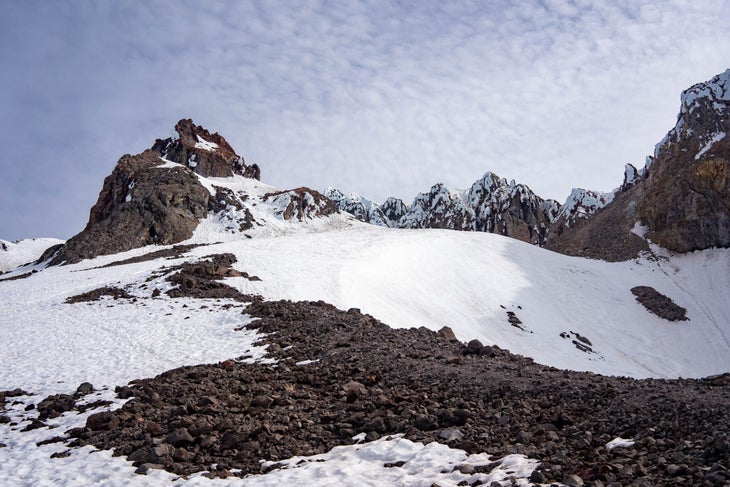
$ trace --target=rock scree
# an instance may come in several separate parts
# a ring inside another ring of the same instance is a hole
[[[132,399],[117,411],[90,416],[86,426],[69,432],[72,446],[91,445],[128,457],[144,473],[150,468],[162,468],[180,475],[203,471],[212,478],[260,472],[260,460],[280,461],[296,455],[323,453],[335,446],[352,443],[354,434],[365,433],[367,442],[397,432],[414,441],[440,441],[469,452],[485,451],[496,458],[511,453],[521,453],[542,462],[531,478],[537,482],[600,485],[727,485],[730,429],[730,387],[724,380],[636,380],[553,369],[495,347],[469,346],[425,328],[392,329],[357,310],[341,311],[323,302],[258,301],[248,306],[243,312],[258,319],[248,325],[264,333],[269,355],[277,360],[276,365],[242,363],[243,356],[216,364],[182,367],[116,389],[120,397]],[[606,445],[617,437],[633,439],[632,445],[616,449]]]

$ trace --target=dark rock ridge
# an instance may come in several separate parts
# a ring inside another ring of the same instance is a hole
[[[546,240],[552,224],[558,217],[561,206],[557,201],[540,198],[528,186],[510,181],[488,172],[467,190],[450,190],[440,183],[433,186],[428,192],[417,194],[410,207],[398,198],[389,198],[380,206],[358,195],[345,195],[338,190],[330,188],[324,193],[342,210],[352,214],[359,220],[378,225],[396,228],[441,228],[468,231],[481,231],[500,234],[535,244],[542,245]]]
[[[238,175],[259,179],[260,171],[257,165],[246,165],[241,157],[236,154],[225,139],[217,133],[211,134],[205,129],[196,125],[188,119],[178,121],[175,127],[179,137],[156,141],[152,148],[140,154],[122,156],[111,175],[106,178],[96,204],[91,208],[89,220],[84,230],[69,240],[53,257],[50,264],[74,263],[83,259],[120,252],[151,244],[163,245],[177,243],[191,237],[200,219],[206,217],[209,211],[218,212],[232,205],[239,210],[243,210],[242,203],[219,187],[214,197],[200,182],[195,174],[207,177],[227,177]],[[250,228],[253,218],[243,218],[239,230]]]
[[[260,459],[275,461],[325,452],[338,445],[352,443],[352,435],[366,432],[366,442],[398,432],[415,441],[438,441],[472,452],[486,452],[497,458],[510,453],[521,453],[542,462],[531,482],[600,485],[726,485],[729,481],[730,383],[724,375],[702,380],[636,380],[554,369],[474,340],[467,346],[449,336],[448,330],[438,333],[425,329],[392,329],[358,310],[341,311],[323,302],[255,302],[242,312],[261,318],[250,325],[265,333],[269,355],[277,359],[277,366],[243,363],[244,356],[217,364],[183,367],[116,389],[120,397],[133,399],[117,411],[90,415],[86,427],[70,431],[74,446],[90,444],[133,460],[141,474],[151,468],[162,468],[180,475],[207,470],[210,477],[230,477],[232,469],[242,469],[237,475],[261,472]],[[631,445],[612,449],[609,442],[618,437],[630,440]]]
[[[583,225],[555,232],[555,239],[549,242],[548,247],[564,253],[614,260],[624,260],[634,257],[642,250],[649,250],[643,239],[631,233],[637,222],[645,227],[645,237],[667,249],[678,252],[687,252],[715,247],[730,247],[730,139],[726,136],[730,130],[730,69],[708,81],[693,86],[682,93],[680,110],[676,125],[656,147],[654,155],[649,157],[641,171],[628,163],[623,182],[613,201]]]
[[[121,252],[151,244],[167,245],[177,243],[190,238],[201,219],[207,216],[209,210],[214,209],[216,202],[191,170],[180,165],[164,165],[157,150],[150,149],[140,154],[122,156],[111,175],[106,178],[96,204],[91,208],[89,221],[83,231],[67,241],[51,260],[51,264],[74,263],[87,258]]]

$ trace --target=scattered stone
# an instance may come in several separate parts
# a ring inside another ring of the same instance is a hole
[[[94,392],[94,388],[92,384],[88,382],[83,382],[85,383],[80,384],[76,391],[75,397],[81,397],[89,394],[93,392]]]
[[[563,484],[568,487],[581,487],[585,484],[583,480],[580,476],[574,474],[570,474],[565,476],[563,480]]]
[[[85,428],[68,431],[73,447],[88,444],[123,455],[135,465],[152,464],[181,476],[208,470],[213,477],[259,473],[262,457],[275,462],[295,456],[328,452],[334,446],[396,434],[421,442],[439,441],[471,453],[485,452],[496,457],[518,452],[541,462],[531,482],[556,483],[564,479],[579,486],[578,478],[587,485],[700,485],[711,474],[725,482],[730,431],[730,389],[705,380],[637,380],[553,369],[493,346],[492,358],[474,353],[464,359],[465,346],[424,328],[392,329],[371,317],[354,311],[344,312],[322,302],[257,301],[245,308],[245,313],[257,318],[250,326],[265,335],[260,345],[280,344],[269,353],[277,366],[232,360],[226,367],[221,363],[176,368],[153,378],[134,381],[116,391],[132,397],[125,405],[106,416],[91,415]],[[616,437],[637,438],[634,448],[608,451],[604,446]],[[308,360],[306,367],[291,365]]]
[[[457,338],[453,330],[448,326],[444,326],[438,330],[437,333],[438,335],[447,340],[457,340]]]
[[[483,346],[482,342],[477,339],[474,339],[469,342],[468,342],[465,353],[468,354],[478,354],[483,347]]]
[[[447,443],[456,441],[460,441],[464,438],[464,434],[457,429],[451,428],[443,430],[439,433],[439,438]]]

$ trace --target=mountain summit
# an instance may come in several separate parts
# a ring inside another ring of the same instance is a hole
[[[257,164],[246,165],[243,158],[237,154],[225,139],[217,133],[212,134],[204,128],[194,124],[191,119],[182,119],[175,126],[177,137],[156,140],[152,150],[160,153],[161,158],[187,166],[199,175],[206,177],[229,177],[237,174],[249,178],[260,179],[260,170]]]
[[[682,92],[680,110],[676,124],[657,145],[653,156],[648,157],[645,165],[640,171],[630,164],[626,166],[623,184],[615,193],[615,199],[592,218],[577,226],[561,229],[547,247],[564,253],[611,260],[625,260],[648,248],[643,237],[672,251],[687,252],[715,247],[730,247],[730,140],[726,137],[730,129],[730,69],[706,82],[697,84]]]
[[[140,154],[122,156],[110,176],[106,178],[96,204],[91,208],[89,220],[84,230],[69,240],[52,259],[51,264],[72,263],[95,256],[120,252],[151,244],[165,245],[180,242],[191,237],[200,220],[211,211],[220,211],[226,204],[224,195],[212,194],[202,183],[199,176],[216,177],[229,177],[237,175],[258,179],[261,171],[257,165],[247,165],[222,136],[210,132],[186,118],[176,124],[177,137],[156,140],[152,148]]]

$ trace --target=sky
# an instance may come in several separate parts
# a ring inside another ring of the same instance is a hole
[[[243,159],[261,166],[262,181],[283,189],[307,185],[320,191],[331,185],[347,193],[355,191],[378,202],[395,195],[407,201],[439,181],[453,188],[467,188],[488,171],[530,186],[537,194],[563,202],[574,186],[607,192],[620,185],[625,163],[640,166],[676,120],[681,91],[730,68],[730,0],[620,1],[546,0],[418,1],[132,1],[68,1],[0,0],[0,238],[7,240],[36,237],[68,238],[82,230],[104,181],[122,154],[143,152],[158,138],[169,137],[177,120],[186,118],[224,136]]]

